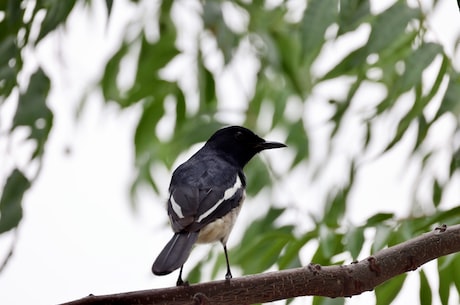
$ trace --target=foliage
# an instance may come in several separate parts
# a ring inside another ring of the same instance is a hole
[[[310,261],[325,265],[356,259],[365,253],[366,232],[373,233],[371,252],[402,241],[441,224],[460,223],[460,208],[443,209],[443,193],[460,170],[460,143],[453,141],[444,151],[449,156],[439,165],[447,169],[448,175],[440,176],[431,170],[430,164],[438,161],[439,148],[429,145],[428,134],[437,132],[436,123],[447,118],[456,122],[451,138],[460,137],[459,118],[460,74],[440,43],[429,38],[430,29],[427,20],[439,3],[435,1],[425,9],[408,5],[405,0],[396,1],[384,10],[375,13],[369,0],[309,0],[304,8],[292,8],[286,2],[273,6],[255,1],[163,1],[158,6],[157,35],[149,35],[141,18],[132,21],[138,30],[133,36],[132,27],[125,32],[121,43],[108,60],[97,87],[108,103],[116,103],[121,110],[138,105],[143,109],[134,136],[137,176],[132,186],[133,199],[139,186],[147,184],[157,191],[157,181],[151,170],[154,165],[162,164],[171,169],[178,156],[188,147],[207,138],[211,131],[227,123],[224,118],[228,111],[221,101],[224,97],[222,74],[235,72],[235,66],[242,66],[242,56],[252,58],[257,68],[249,84],[237,79],[244,97],[243,106],[234,112],[243,125],[256,131],[277,132],[283,135],[292,155],[284,171],[256,160],[248,170],[249,194],[254,196],[265,187],[273,191],[270,176],[288,177],[290,173],[308,167],[314,172],[309,183],[313,184],[337,157],[338,141],[353,118],[358,121],[355,148],[342,154],[346,158],[345,174],[326,185],[322,215],[302,215],[312,223],[310,229],[296,230],[301,221],[286,223],[281,219],[293,211],[287,206],[269,208],[264,216],[250,224],[243,239],[242,248],[231,249],[232,264],[239,266],[243,273],[257,273],[273,267],[286,268],[302,265],[300,250],[309,243],[318,245]],[[26,50],[34,50],[41,41],[63,26],[78,4],[91,5],[89,1],[36,1],[35,5],[12,0],[0,2],[0,10],[4,16],[0,23],[0,108],[14,100],[16,111],[10,126],[2,122],[2,137],[12,137],[27,129],[26,142],[35,144],[26,166],[12,165],[3,188],[0,203],[0,233],[13,229],[21,223],[21,199],[39,173],[49,134],[53,126],[53,114],[45,102],[52,82],[40,66],[29,75],[24,66]],[[365,224],[351,224],[347,219],[350,194],[355,191],[356,177],[367,160],[387,156],[403,142],[413,143],[407,160],[419,167],[419,176],[431,183],[431,199],[420,199],[417,194],[425,185],[421,179],[414,182],[413,197],[409,202],[412,212],[402,220],[393,213],[382,212],[370,217]],[[308,110],[320,104],[330,115],[321,123],[327,126],[325,155],[313,164],[311,157],[311,143],[314,130]],[[440,299],[447,305],[451,286],[460,287],[460,278],[452,271],[458,269],[459,257],[439,259]],[[184,29],[173,16],[188,11],[200,24],[196,34],[191,37],[193,48],[188,50],[177,42]],[[376,289],[377,304],[390,304],[402,288],[406,276],[401,276]],[[136,70],[129,86],[118,83],[123,63],[126,58],[134,59]],[[420,276],[420,304],[431,304],[433,290],[422,270]],[[172,134],[166,138],[156,132],[159,122],[166,118],[174,123]],[[180,75],[170,76],[171,67],[181,58],[188,58],[192,64],[184,68]],[[222,255],[212,254],[213,278],[224,264]],[[390,117],[393,123],[384,140],[379,131],[383,120]],[[343,94],[321,95],[321,88],[338,85]],[[313,304],[343,304],[344,300],[314,298]],[[204,277],[201,262],[191,273],[192,280]],[[110,21],[113,1],[106,1],[107,17]],[[173,114],[166,111],[166,103],[173,104]],[[44,12],[44,21],[37,25],[36,19]],[[239,17],[236,22],[229,17],[230,12]],[[368,38],[361,43],[355,38],[359,36]],[[348,51],[344,42],[354,47]],[[259,257],[255,264],[250,257]],[[134,0],[132,5],[142,5]]]

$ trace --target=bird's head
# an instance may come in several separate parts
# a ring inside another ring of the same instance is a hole
[[[243,168],[253,156],[263,150],[285,147],[287,146],[283,143],[267,141],[258,136],[249,129],[239,126],[229,126],[221,129],[215,132],[206,143],[206,146],[210,147],[237,162]]]

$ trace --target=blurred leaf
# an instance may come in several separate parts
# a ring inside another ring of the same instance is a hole
[[[370,12],[370,5],[369,0],[340,0],[339,25],[339,34],[343,34],[347,32],[355,30],[366,18],[369,18]]]
[[[306,62],[306,69],[308,69],[313,61],[318,55],[325,40],[325,32],[330,25],[336,22],[338,11],[338,0],[312,0],[308,2],[307,7],[300,23],[300,32],[301,30],[300,40],[302,44],[300,53],[303,58],[302,62]]]
[[[266,164],[262,161],[260,157],[255,157],[251,162],[246,165],[245,172],[247,179],[247,193],[252,196],[256,195],[260,191],[264,188],[272,185],[272,180],[268,169]]]
[[[428,281],[424,271],[422,268],[419,272],[420,282],[420,305],[431,305],[432,303],[432,295],[431,288]]]
[[[357,259],[362,249],[365,240],[364,235],[364,227],[355,227],[348,231],[348,232],[344,237],[344,244],[345,250],[349,251],[353,259]]]
[[[57,0],[49,0],[45,1],[39,1],[37,5],[44,4],[41,8],[45,9],[46,11],[45,19],[42,21],[40,32],[36,41],[36,43],[40,42],[43,38],[65,21],[74,7],[76,0],[69,0],[65,1]]]
[[[406,273],[397,276],[389,280],[381,285],[377,286],[375,290],[376,298],[376,305],[390,305],[399,293],[402,287],[407,276]]]
[[[377,53],[386,48],[387,48],[397,41],[398,41],[399,37],[403,35],[408,24],[411,20],[420,14],[420,10],[411,8],[407,5],[405,1],[396,1],[392,6],[382,13],[376,16],[375,20],[371,24],[372,29],[366,46],[367,54]]]
[[[341,305],[345,304],[345,298],[332,298],[315,296],[314,298],[313,296],[313,305]]]
[[[320,246],[317,252],[313,257],[312,262],[324,265],[330,264],[331,258],[335,255],[343,252],[343,246],[342,241],[343,235],[337,233],[324,225],[320,225],[319,232],[319,238]],[[320,256],[318,252],[321,252]]]
[[[383,222],[387,220],[395,218],[393,213],[378,213],[368,218],[368,219],[365,226],[368,227],[372,227],[382,223]]]
[[[47,97],[50,86],[50,81],[46,74],[39,68],[30,78],[27,90],[19,96],[18,105],[13,120],[12,130],[20,126],[26,126],[31,130],[28,138],[36,141],[36,146],[32,156],[32,159],[42,155],[43,154],[43,150],[53,123],[53,114],[46,104]]]
[[[448,305],[449,301],[451,286],[454,280],[453,273],[457,271],[452,268],[451,263],[453,260],[453,254],[448,256],[438,258],[439,285],[438,291],[441,302],[444,305]]]
[[[294,161],[291,166],[291,169],[297,165],[301,162],[307,160],[309,156],[309,142],[308,135],[304,127],[302,119],[298,121],[291,124],[289,130],[288,136],[286,140],[288,147],[296,149]]]
[[[205,67],[203,61],[202,56],[203,55],[199,54],[198,59],[198,85],[200,97],[200,110],[209,113],[215,112],[217,108],[217,101],[215,85],[214,78],[211,72]]]
[[[376,229],[375,235],[372,246],[371,251],[371,253],[374,253],[380,250],[385,246],[386,246],[393,230],[392,228],[385,225],[377,225],[375,229]]]
[[[119,101],[122,99],[122,95],[118,87],[117,80],[120,70],[120,66],[121,62],[129,52],[130,48],[127,43],[123,43],[121,46],[109,60],[106,65],[101,82],[101,86],[104,97],[106,101],[112,100],[115,101]],[[121,106],[129,106],[127,105],[121,104]]]
[[[232,252],[232,261],[243,269],[245,274],[252,274],[264,271],[276,263],[279,256],[285,245],[293,239],[292,226],[282,226],[284,227],[274,228],[266,232],[255,237],[250,243],[242,244],[244,246],[235,253]]]
[[[434,179],[433,184],[433,191],[432,189],[433,195],[433,203],[435,207],[438,207],[441,201],[442,196],[443,186],[440,185],[437,179]]]
[[[453,114],[458,117],[460,117],[460,103],[458,102],[458,98],[460,95],[460,73],[451,73],[447,89],[445,93],[436,117],[440,117],[443,113],[449,112]]]
[[[283,253],[278,260],[278,265],[280,269],[294,268],[299,267],[301,263],[299,257],[300,250],[311,240],[316,239],[317,235],[316,231],[312,231],[305,233],[302,237],[293,239],[287,244]]]
[[[400,82],[397,82],[397,90],[402,93],[417,85],[421,82],[422,78],[422,72],[432,63],[436,56],[442,53],[442,48],[439,44],[431,43],[424,43],[408,56],[405,60],[405,69],[403,74],[401,77]],[[416,102],[415,108],[419,111],[413,111],[419,113],[429,101],[424,101],[422,102]]]
[[[1,41],[0,42],[0,54],[3,54],[0,57],[0,94],[3,96],[8,96],[12,90],[17,84],[16,78],[17,74],[20,69],[21,61],[20,50],[16,43],[16,39],[12,34]],[[10,62],[15,62],[15,65],[10,65]],[[3,102],[3,99],[0,99],[0,106]]]
[[[227,26],[223,17],[222,10],[222,6],[221,2],[215,1],[205,1],[203,8],[203,20],[205,28],[209,30],[215,36],[217,44],[219,48],[222,52],[224,58],[225,64],[228,64],[232,58],[234,49],[238,46],[239,39],[237,34],[233,33]]]
[[[18,226],[19,223],[22,218],[22,201],[24,194],[31,184],[29,180],[25,177],[21,171],[16,168],[10,175],[7,180],[5,185],[4,185],[2,194],[0,198],[0,234],[10,230]]]

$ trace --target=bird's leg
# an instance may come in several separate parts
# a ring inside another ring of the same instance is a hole
[[[188,286],[188,282],[186,280],[185,283],[182,279],[183,264],[180,269],[179,275],[178,279],[176,283],[176,286]]]
[[[225,279],[228,280],[232,278],[228,256],[227,249],[225,244],[223,244],[224,251],[226,260],[227,268],[227,272],[225,276]]]

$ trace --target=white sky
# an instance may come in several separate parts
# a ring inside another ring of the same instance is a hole
[[[24,214],[14,255],[5,270],[0,275],[0,304],[53,304],[77,299],[90,294],[105,294],[162,287],[174,285],[178,273],[163,277],[154,277],[149,270],[153,260],[170,237],[172,231],[166,226],[167,218],[163,206],[166,197],[157,197],[147,190],[142,194],[136,214],[131,210],[128,194],[133,171],[132,137],[139,112],[136,108],[120,112],[112,105],[104,105],[99,95],[90,96],[80,121],[76,125],[73,115],[82,93],[100,75],[102,66],[132,14],[137,13],[130,7],[116,1],[113,13],[118,22],[111,25],[106,33],[103,19],[81,13],[72,15],[66,31],[44,41],[38,52],[30,55],[45,66],[55,82],[48,102],[55,115],[55,124],[49,141],[41,175],[25,198]],[[349,215],[351,221],[359,223],[377,211],[391,211],[403,215],[409,211],[401,210],[400,202],[408,199],[407,188],[412,178],[410,166],[406,169],[404,156],[408,153],[404,147],[385,157],[369,163],[358,178],[362,192],[353,195],[351,209],[360,212]],[[437,40],[445,44],[447,52],[452,53],[454,40],[460,29],[460,16],[455,1],[443,0],[440,9],[431,22]],[[280,182],[280,188],[296,194],[301,191],[312,202],[321,195],[312,190],[304,190],[302,174],[299,170],[289,181]],[[255,215],[261,215],[260,207],[266,195],[262,194],[256,198],[248,198],[238,223],[245,224]],[[418,299],[417,274],[411,273],[413,289],[398,298],[395,304],[416,304]],[[370,293],[348,299],[347,304],[372,304],[374,300]],[[444,204],[448,207],[458,202],[460,188],[451,187]],[[324,130],[319,119],[310,124],[317,124],[312,141],[320,144]],[[12,233],[0,237],[0,258],[11,243]],[[208,247],[201,246],[195,249],[190,260],[192,262],[202,258]],[[313,119],[320,117],[324,109],[313,105],[309,110]],[[345,133],[337,147],[348,146],[353,137]],[[231,247],[242,233],[237,228],[229,242]],[[164,172],[165,179],[160,187],[166,192],[170,173]],[[433,136],[442,147],[450,138]],[[450,123],[445,121],[438,129],[450,132]],[[318,212],[312,204],[301,207],[308,212]],[[283,152],[276,152],[276,158],[283,157]],[[71,154],[64,154],[68,146]],[[0,146],[1,153],[5,152],[4,146]],[[269,153],[262,157],[270,160]],[[435,270],[432,262],[428,269]],[[457,304],[458,300],[453,299],[451,304]],[[228,118],[231,122],[239,118]],[[308,302],[306,298],[298,303]],[[388,4],[388,0],[378,2]],[[2,169],[1,176],[6,176]],[[457,69],[460,64],[457,58]]]

